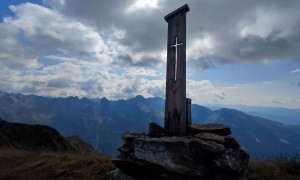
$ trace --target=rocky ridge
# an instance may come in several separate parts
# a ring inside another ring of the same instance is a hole
[[[77,136],[73,136],[65,138],[60,134],[53,128],[45,125],[31,125],[19,123],[13,123],[7,122],[0,117],[0,149],[12,149],[42,151],[40,150],[57,151],[82,152],[96,152],[96,150],[91,146],[83,141]]]

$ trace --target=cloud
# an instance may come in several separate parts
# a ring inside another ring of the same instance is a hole
[[[135,61],[142,62],[154,56],[157,60],[156,65],[166,61],[161,58],[161,51],[165,51],[166,33],[166,24],[163,18],[166,12],[163,8],[162,3],[164,1],[158,1],[154,0],[145,2],[138,0],[125,0],[117,3],[110,1],[87,1],[85,2],[78,0],[66,1],[57,9],[56,5],[49,4],[54,8],[66,16],[88,24],[96,28],[103,36],[106,43],[113,47],[114,52],[121,56],[129,56],[133,61],[133,65]],[[128,9],[133,9],[129,14]],[[88,11],[82,11],[82,9],[88,9]],[[115,37],[121,35],[119,39]]]
[[[187,1],[191,9],[187,16],[187,56],[189,61],[194,65],[203,69],[211,67],[209,64],[220,63],[231,63],[247,61],[266,62],[270,62],[292,58],[296,60],[300,60],[300,55],[298,50],[300,46],[300,35],[299,30],[300,19],[297,7],[299,7],[300,2],[292,1],[286,3],[279,0],[271,1],[254,1],[250,2],[237,0],[231,1],[222,1],[217,3],[213,1]],[[60,7],[52,6],[66,16],[89,22],[105,34],[110,34],[111,28],[121,30],[125,36],[116,43],[126,51],[118,50],[118,55],[128,56],[133,60],[137,56],[141,57],[141,60],[149,58],[147,53],[156,54],[161,51],[165,51],[167,24],[162,18],[167,14],[184,4],[180,1],[172,1],[171,4],[169,0],[158,1],[154,0],[145,2],[140,0],[126,0],[117,3],[109,1],[90,1],[84,2],[77,0],[72,1],[64,1]],[[165,61],[159,57],[157,63]],[[83,11],[80,9],[89,9],[89,11]]]
[[[203,68],[211,67],[206,64],[221,63],[231,63],[252,61],[257,62],[275,61],[289,59],[300,60],[300,55],[298,50],[300,46],[299,39],[300,35],[298,30],[300,14],[296,12],[295,5],[297,5],[292,3],[284,6],[280,1],[266,1],[262,2],[256,1],[251,4],[244,1],[223,1],[216,4],[212,1],[208,2],[201,1],[196,3],[190,3],[191,9],[188,15],[190,20],[188,26],[192,24],[191,30],[188,32],[189,40],[191,47],[187,46],[190,51],[188,55],[193,61],[190,62]],[[199,63],[196,61],[204,61],[212,63]],[[193,7],[198,10],[194,12]]]
[[[71,55],[82,57],[89,56],[90,59],[94,59],[103,55],[107,51],[107,47],[104,43],[102,37],[94,29],[79,22],[66,17],[56,11],[37,5],[29,3],[25,3],[18,6],[10,6],[10,8],[16,17],[12,19],[9,18],[5,19],[5,23],[10,25],[17,29],[25,41],[23,45],[29,45],[40,54],[46,54],[54,51],[58,51],[67,56],[73,54]]]
[[[164,97],[167,30],[167,24],[164,19],[165,15],[184,4],[182,1],[158,0],[145,1],[137,0],[107,1],[56,0],[58,1],[44,0],[42,5],[27,3],[10,6],[13,16],[5,17],[0,24],[0,60],[1,70],[0,86],[9,91],[23,92],[51,96],[63,96],[72,95],[92,97],[104,96],[111,99],[128,98],[140,94],[146,96],[159,96]],[[300,2],[290,0],[258,1],[231,0],[219,1],[211,0],[195,1],[187,0],[191,10],[187,13],[187,54],[188,66],[194,71],[214,67],[219,64],[250,62],[262,63],[292,59],[299,62],[300,54],[298,50],[300,46],[300,14],[298,9]],[[225,102],[233,96],[208,80],[188,80],[188,95],[193,98],[193,102]],[[297,69],[292,73],[298,73]]]
[[[187,93],[187,97],[191,98],[194,102],[202,103],[217,102],[222,102],[226,97],[226,96],[225,92],[220,89],[222,88],[215,87],[211,81],[207,80],[195,81],[197,80],[188,80],[187,83],[187,88],[188,86]]]
[[[296,68],[298,69],[291,70],[290,73],[296,76],[292,83],[292,86],[295,87],[300,87],[300,68]]]
[[[150,0],[146,1],[142,0],[138,0],[136,1],[125,10],[125,12],[130,13],[137,11],[142,12],[146,11],[150,11],[150,10],[158,8],[158,0]]]
[[[268,103],[273,104],[284,104],[276,97],[271,97],[270,100],[270,102]]]
[[[297,68],[297,69],[290,71],[290,73],[300,73],[300,68]]]
[[[3,67],[7,66],[10,68],[35,68],[39,66],[37,62],[36,52],[33,50],[27,47],[22,46],[19,42],[16,36],[18,36],[18,32],[11,24],[3,23],[5,24],[0,24],[0,40],[1,38],[0,45],[0,63],[1,67]]]

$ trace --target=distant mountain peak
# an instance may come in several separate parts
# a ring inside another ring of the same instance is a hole
[[[235,114],[246,115],[248,115],[243,112],[238,110],[227,108],[223,108],[215,111],[216,112],[226,114],[230,115],[231,114]]]
[[[137,95],[137,96],[127,100],[132,100],[140,102],[144,102],[146,99],[141,95]]]
[[[107,102],[109,102],[109,100],[105,97],[104,97],[100,99],[100,101]]]
[[[138,96],[134,97],[134,99],[146,99],[141,95],[136,95]]]

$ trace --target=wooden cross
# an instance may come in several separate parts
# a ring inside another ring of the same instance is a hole
[[[166,15],[164,18],[168,24],[167,58],[166,85],[165,112],[165,124],[164,128],[167,135],[186,135],[188,125],[191,124],[190,115],[189,110],[191,101],[186,99],[186,13],[190,10],[187,4]]]

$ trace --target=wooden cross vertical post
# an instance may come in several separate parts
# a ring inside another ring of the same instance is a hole
[[[165,130],[168,135],[185,135],[187,130],[187,126],[189,123],[187,117],[186,94],[186,13],[190,10],[187,4],[165,16],[165,19],[168,24],[167,56],[166,86],[165,111]]]

